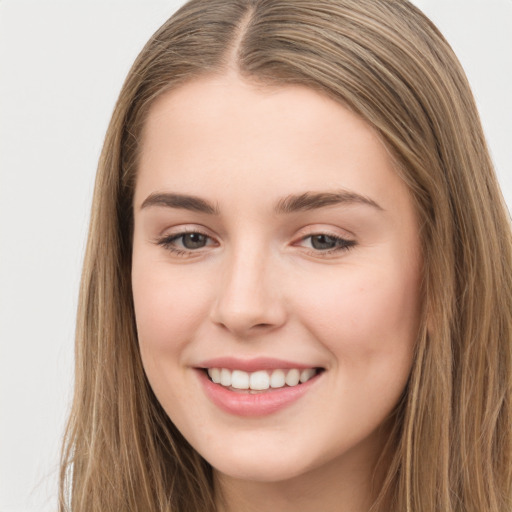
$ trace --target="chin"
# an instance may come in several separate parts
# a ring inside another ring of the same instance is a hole
[[[266,483],[275,483],[293,479],[307,473],[323,463],[307,460],[307,454],[302,450],[296,450],[293,454],[284,450],[277,450],[273,448],[269,450],[248,450],[243,454],[239,450],[227,453],[215,454],[206,454],[206,459],[216,472],[234,479],[248,481]]]
[[[275,461],[266,460],[258,461],[237,461],[232,464],[223,463],[212,467],[215,471],[233,479],[253,482],[268,483],[277,483],[293,479],[307,472],[307,468],[298,467],[294,465],[283,464],[275,465]]]

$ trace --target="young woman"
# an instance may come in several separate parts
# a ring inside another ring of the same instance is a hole
[[[405,0],[191,0],[150,39],[128,75],[110,124],[99,167],[82,285],[77,338],[76,389],[62,464],[61,508],[75,511],[373,511],[512,511],[511,380],[512,243],[509,219],[492,167],[471,93],[461,67],[444,39],[424,15]]]

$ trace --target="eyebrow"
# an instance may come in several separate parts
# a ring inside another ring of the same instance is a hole
[[[148,196],[141,205],[141,209],[142,209],[152,206],[162,206],[172,208],[182,209],[204,213],[211,215],[221,215],[218,207],[203,199],[196,196],[182,194],[166,193],[153,193]]]
[[[383,208],[371,198],[350,191],[343,190],[331,192],[306,192],[301,194],[289,195],[279,200],[274,207],[275,214],[286,214],[317,209],[336,205],[361,204],[383,211]],[[162,206],[172,208],[183,209],[217,216],[220,215],[220,210],[217,205],[213,204],[208,201],[196,196],[183,194],[167,193],[153,193],[148,196],[141,205],[141,209],[153,206]]]
[[[331,192],[306,192],[301,194],[288,196],[278,201],[274,209],[276,213],[281,214],[291,213],[316,209],[343,204],[360,204],[370,206],[378,210],[383,211],[383,209],[380,205],[370,198],[350,191],[342,190]]]

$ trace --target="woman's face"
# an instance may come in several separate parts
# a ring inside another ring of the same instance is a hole
[[[380,427],[397,404],[409,377],[419,322],[421,262],[417,223],[410,195],[393,168],[391,158],[373,130],[345,107],[303,86],[259,87],[229,75],[197,80],[160,97],[151,108],[143,134],[134,203],[135,221],[132,274],[134,303],[141,354],[147,376],[160,403],[187,440],[220,474],[253,481],[281,481],[326,467],[351,468],[372,464],[381,447]]]

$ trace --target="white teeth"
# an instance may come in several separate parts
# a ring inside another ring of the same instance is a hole
[[[250,373],[240,370],[231,370],[223,368],[209,368],[208,374],[213,382],[221,385],[225,387],[231,387],[235,389],[246,390],[250,389],[259,391],[271,388],[281,388],[285,386],[295,386],[301,383],[305,383],[317,374],[317,370],[313,368],[303,369],[304,370],[295,369],[285,370],[281,369],[269,370],[261,370]]]
[[[269,388],[270,384],[270,377],[267,371],[263,370],[255,372],[250,375],[250,389],[255,390],[264,390]]]
[[[307,369],[304,369],[300,374],[300,382],[303,383],[304,383],[311,379],[316,373],[315,369],[311,368]]]
[[[290,369],[287,374],[285,381],[288,386],[295,386],[299,383],[300,377],[300,371],[296,369]]]
[[[220,374],[220,384],[227,387],[231,386],[231,371],[227,369],[221,369]]]
[[[246,372],[238,370],[233,370],[231,377],[231,386],[236,389],[249,389],[249,374]]]
[[[216,368],[212,368],[208,370],[208,373],[214,383],[220,383],[221,381],[221,373],[220,369]]]
[[[285,372],[282,370],[278,369],[273,371],[270,378],[270,386],[273,388],[280,388],[284,386],[285,384]]]

